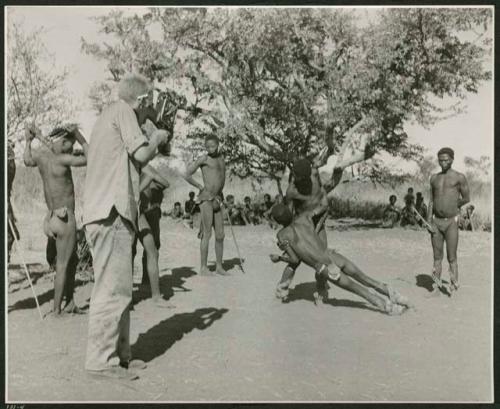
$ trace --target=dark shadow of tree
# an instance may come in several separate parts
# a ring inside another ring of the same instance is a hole
[[[141,333],[138,338],[136,343],[132,347],[132,355],[136,358],[148,362],[162,355],[184,336],[195,329],[204,330],[211,326],[214,322],[220,319],[229,310],[225,308],[219,309],[210,307],[208,308],[201,308],[189,313],[180,313],[162,321],[148,330],[146,333]]]

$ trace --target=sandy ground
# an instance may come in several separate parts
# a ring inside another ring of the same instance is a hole
[[[87,315],[40,321],[29,287],[12,287],[8,295],[8,401],[489,401],[491,397],[491,323],[492,317],[491,246],[489,233],[461,233],[459,248],[461,290],[451,298],[445,295],[430,299],[428,290],[432,257],[428,234],[422,231],[369,229],[329,231],[330,245],[351,259],[366,272],[392,285],[411,298],[418,310],[394,317],[373,311],[362,299],[332,286],[329,304],[317,307],[312,303],[313,272],[302,266],[297,273],[289,304],[274,299],[274,288],[283,268],[269,262],[268,253],[277,251],[274,232],[267,226],[234,228],[244,259],[245,275],[237,267],[237,254],[228,228],[226,232],[225,267],[234,274],[229,277],[204,278],[195,274],[200,260],[196,232],[164,219],[160,263],[162,292],[178,307],[173,310],[156,309],[146,298],[149,292],[135,290],[135,305],[131,317],[131,339],[135,356],[148,362],[138,381],[124,383],[89,379],[84,370],[87,323]],[[50,275],[37,274],[35,288],[45,313],[49,310],[53,293]],[[24,238],[27,263],[44,263],[44,237]],[[75,296],[81,305],[89,302],[91,283],[79,283]],[[19,253],[15,253],[12,261],[19,262]],[[164,275],[167,268],[172,268],[172,275]],[[31,228],[20,225],[21,232]]]

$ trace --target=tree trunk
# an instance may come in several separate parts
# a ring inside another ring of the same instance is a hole
[[[284,196],[281,184],[281,179],[279,178],[275,178],[276,183],[277,185],[278,191],[281,196],[281,197],[285,197]]]

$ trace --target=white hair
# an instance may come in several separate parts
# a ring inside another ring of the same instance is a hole
[[[129,103],[135,102],[137,98],[141,95],[148,93],[151,87],[150,82],[147,78],[139,74],[132,73],[124,76],[120,81],[118,87],[118,97]]]

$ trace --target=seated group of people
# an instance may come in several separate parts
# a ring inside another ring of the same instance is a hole
[[[414,190],[411,186],[407,191],[407,193],[404,198],[405,206],[400,210],[396,205],[397,199],[397,195],[391,195],[389,199],[389,203],[384,210],[383,217],[383,227],[390,228],[395,227],[398,223],[403,227],[424,227],[424,221],[427,216],[427,205],[425,204],[423,196],[421,192],[417,192],[416,198],[414,194]]]
[[[421,192],[417,192],[416,196],[414,196],[414,190],[411,186],[404,197],[405,205],[401,211],[396,205],[397,199],[397,195],[391,195],[389,199],[389,203],[384,210],[383,217],[383,227],[390,228],[395,227],[398,223],[403,227],[421,227],[425,228],[425,224],[423,220],[426,220],[428,209]],[[459,229],[472,231],[475,230],[474,217],[473,219],[475,206],[471,204],[462,209],[459,218]]]
[[[263,201],[256,198],[253,200],[248,196],[245,197],[243,203],[236,203],[234,195],[230,194],[226,196],[225,203],[228,215],[232,225],[236,225],[240,226],[247,225],[257,225],[267,222],[274,228],[278,226],[273,222],[270,217],[272,207],[277,203],[281,203],[283,199],[279,194],[272,200],[270,195],[266,193],[263,197]],[[197,221],[197,216],[200,212],[199,204],[195,200],[195,194],[192,190],[189,194],[189,198],[185,203],[183,208],[180,202],[175,202],[173,208],[169,211],[163,213],[164,216],[168,216],[175,220],[185,220],[191,228],[196,227]],[[229,221],[225,220],[226,225]]]

